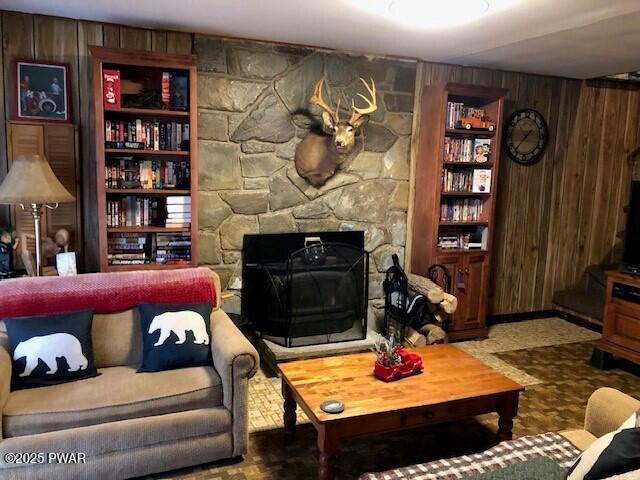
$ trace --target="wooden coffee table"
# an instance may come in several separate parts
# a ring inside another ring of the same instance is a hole
[[[449,344],[410,349],[423,357],[424,370],[421,374],[386,384],[372,375],[375,357],[372,352],[290,362],[277,365],[282,374],[282,388],[284,399],[284,427],[288,439],[293,440],[296,421],[296,405],[300,405],[318,432],[318,446],[320,451],[318,476],[320,480],[332,480],[335,476],[334,466],[337,452],[342,442],[351,438],[417,427],[494,412],[499,413],[498,434],[500,440],[512,439],[513,418],[517,415],[519,394],[524,388],[468,354]],[[327,414],[320,409],[320,403],[330,399],[342,401],[346,407],[341,414]]]

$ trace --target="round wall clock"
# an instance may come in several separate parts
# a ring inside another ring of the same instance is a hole
[[[547,124],[544,118],[538,111],[531,109],[521,109],[510,115],[505,124],[503,142],[503,147],[510,158],[516,162],[523,165],[530,165],[539,161],[545,150],[549,141],[549,133]]]

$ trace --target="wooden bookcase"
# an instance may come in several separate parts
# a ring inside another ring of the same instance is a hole
[[[116,271],[183,268],[197,265],[198,250],[197,179],[197,77],[195,57],[190,55],[164,54],[151,52],[89,46],[93,64],[96,172],[97,214],[99,265],[100,271]],[[187,89],[186,111],[157,108],[128,107],[122,104],[119,108],[104,107],[103,92],[103,70],[118,70],[120,74],[122,89],[125,82],[144,81],[146,90],[161,92],[163,72],[186,77]],[[189,125],[189,138],[176,148],[159,150],[147,145],[144,149],[134,148],[115,148],[112,144],[106,145],[106,122],[134,122],[139,119],[144,124],[172,124]],[[126,188],[107,184],[107,167],[114,164],[114,158],[129,157],[135,162],[151,161],[154,171],[187,164],[189,173],[188,184],[177,187],[146,188],[133,186]],[[164,217],[150,225],[143,221],[127,226],[109,224],[108,205],[121,200],[127,197],[155,203],[158,211],[164,212]],[[109,241],[127,234],[145,240],[145,264],[112,264],[109,254],[113,247]],[[156,251],[163,248],[155,245],[159,234],[165,242],[172,235],[184,241],[190,235],[190,259],[179,264],[161,263],[157,261]],[[190,224],[179,227],[166,227],[166,199],[171,196],[190,197],[191,207]]]
[[[458,308],[450,323],[449,338],[455,340],[487,336],[486,315],[497,187],[504,98],[508,90],[451,83],[426,86],[421,100],[420,125],[416,148],[412,244],[409,262],[410,271],[424,276],[431,264],[441,264],[447,267],[452,279],[452,292],[458,299]],[[494,131],[448,124],[450,112],[449,102],[462,104],[466,107],[484,110],[487,117],[495,123]],[[468,184],[476,170],[485,177],[490,174],[490,187],[483,192],[471,192]],[[475,146],[491,140],[490,154],[481,163],[475,161]],[[445,162],[445,147],[454,144],[465,149],[466,156],[449,155]],[[461,245],[450,248],[440,248],[443,237],[456,238]],[[455,172],[460,185],[445,187],[445,174]],[[469,236],[480,247],[468,248],[464,234],[474,234]],[[467,206],[467,215],[462,215],[465,201]],[[469,156],[469,144],[473,148]]]

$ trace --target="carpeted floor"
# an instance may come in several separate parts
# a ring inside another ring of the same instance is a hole
[[[490,355],[503,364],[536,380],[521,396],[519,416],[515,419],[514,436],[580,427],[582,422],[587,399],[594,390],[602,386],[612,386],[640,399],[640,373],[637,368],[628,366],[608,371],[601,371],[589,366],[589,360],[597,335],[558,319],[547,319],[497,326],[492,329],[489,339],[482,342],[467,342],[458,346],[477,355]],[[355,479],[364,472],[386,470],[400,466],[479,451],[496,443],[495,434],[497,418],[494,414],[473,419],[387,435],[354,440],[344,445],[339,454],[337,465],[339,479]],[[296,442],[292,445],[284,445],[280,428],[250,433],[249,451],[242,462],[221,462],[150,477],[156,479],[197,480],[296,480],[316,478],[317,453],[315,429],[309,424],[299,426]]]

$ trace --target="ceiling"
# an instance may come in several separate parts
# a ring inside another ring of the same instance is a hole
[[[399,24],[381,13],[390,0],[55,0],[0,0],[0,9],[28,12],[152,28],[159,28],[309,45],[344,50],[411,57],[432,61],[580,78],[590,78],[640,69],[640,0],[488,0],[491,6],[481,18],[462,26],[433,29],[420,29]],[[368,4],[381,11],[365,11],[357,5]]]

